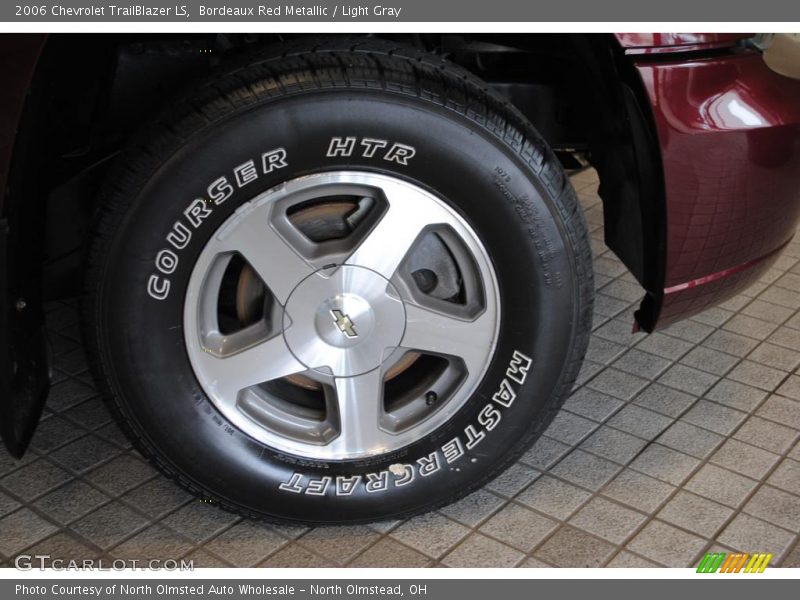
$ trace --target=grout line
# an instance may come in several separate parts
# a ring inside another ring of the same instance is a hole
[[[623,541],[623,547],[647,526],[651,522],[655,519],[655,515],[676,495],[679,490],[683,489],[683,484],[696,474],[696,472],[706,464],[707,464],[714,452],[710,452],[704,459],[702,459],[695,469],[691,471],[688,476],[684,478],[678,486],[674,486],[675,490],[653,511],[649,513],[648,518]],[[636,400],[650,384],[641,389],[628,400],[623,400],[624,403],[614,411],[606,417],[606,422],[619,412],[624,409],[625,406],[635,403]],[[722,327],[714,327],[708,334],[698,341],[693,343],[693,345],[685,352],[675,358],[675,363],[678,364],[680,360],[687,355],[697,347],[701,346],[702,342],[709,338],[713,333]],[[697,404],[702,399],[709,400],[704,397],[705,395],[714,386],[710,386],[708,390],[705,391],[703,395],[698,397],[693,394],[688,394],[696,398],[696,400],[675,417],[672,422],[673,424],[677,422]],[[566,453],[554,463],[548,467],[548,471],[558,464],[578,448],[579,448],[581,443],[587,439],[597,428],[595,428],[582,438],[573,446],[571,450]],[[574,512],[585,506],[601,493],[608,485],[612,481],[618,476],[619,472],[618,472],[596,491],[592,491],[592,495]],[[624,468],[629,465],[640,455],[655,442],[657,438],[651,440],[631,459],[622,467]],[[726,441],[731,438],[741,427],[747,420],[747,418],[745,418],[733,429],[724,437]],[[580,386],[581,387],[587,386],[591,381],[611,365],[607,365],[591,377]],[[533,555],[541,546],[545,544],[550,537],[556,533],[551,531],[551,535],[540,541],[536,548],[533,549],[530,554]],[[757,346],[743,357],[737,357],[739,360],[730,368],[733,369],[750,354]],[[768,394],[753,410],[753,414],[769,397]],[[609,557],[608,562],[612,561],[620,552],[622,548]],[[741,307],[740,311],[747,307],[747,306],[755,300],[752,299]],[[638,345],[642,341],[640,340],[627,349],[629,349]],[[738,514],[737,509],[734,509],[734,516]],[[754,491],[758,489],[761,486],[755,486]],[[745,502],[741,502],[739,506],[744,506]],[[785,320],[791,319],[793,315],[791,315]],[[791,375],[787,374],[783,381]],[[718,446],[719,447],[726,442],[721,442]],[[682,338],[675,338],[685,342]],[[697,535],[697,534],[691,531],[692,535]],[[778,325],[775,330],[776,330],[782,325]],[[677,390],[685,393],[687,393],[683,390]],[[657,381],[651,381],[650,383],[654,383]],[[662,384],[672,388],[667,384]],[[651,476],[645,473],[643,473],[644,475]],[[576,389],[571,392],[575,393]],[[670,482],[666,482],[673,486]],[[613,359],[618,361],[618,358]],[[749,415],[749,413],[742,413]],[[723,530],[721,527],[719,531]],[[658,435],[660,436],[663,431]],[[722,377],[718,378],[722,380]],[[693,457],[691,458],[695,459],[697,458]],[[547,473],[551,475],[553,473]],[[572,484],[574,482],[568,482]],[[780,387],[780,383],[778,387]]]

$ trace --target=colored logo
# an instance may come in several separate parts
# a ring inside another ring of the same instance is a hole
[[[333,319],[339,330],[349,338],[354,338],[358,336],[352,321],[348,315],[337,309],[330,310],[330,312]]]
[[[727,554],[723,552],[717,553],[706,553],[700,562],[697,569],[696,573],[763,573],[766,568],[773,557],[773,553],[733,553]]]

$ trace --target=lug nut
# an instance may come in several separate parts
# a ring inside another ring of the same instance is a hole
[[[438,399],[438,396],[436,392],[432,391],[428,391],[425,395],[425,397],[426,405],[430,406],[434,404]]]

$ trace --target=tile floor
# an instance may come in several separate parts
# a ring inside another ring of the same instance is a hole
[[[576,390],[543,438],[503,476],[457,504],[408,521],[339,528],[280,527],[249,522],[191,498],[143,462],[118,431],[95,392],[80,345],[74,302],[53,305],[47,317],[56,359],[54,387],[28,456],[17,462],[0,449],[0,566],[8,566],[17,554],[49,554],[54,558],[191,558],[197,566],[511,567],[574,566],[694,566],[707,550],[769,551],[775,553],[774,565],[800,567],[800,245],[799,235],[761,281],[739,296],[692,319],[650,336],[631,333],[632,313],[641,296],[640,288],[603,243],[602,212],[593,171],[573,176],[591,229],[598,291],[593,337]]]

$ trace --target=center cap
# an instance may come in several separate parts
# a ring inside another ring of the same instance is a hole
[[[284,315],[284,337],[288,347],[297,359],[309,368],[339,377],[349,377],[359,375],[377,368],[400,343],[405,330],[405,309],[394,286],[384,277],[369,269],[355,266],[341,266],[317,271],[298,284],[288,298]]]

